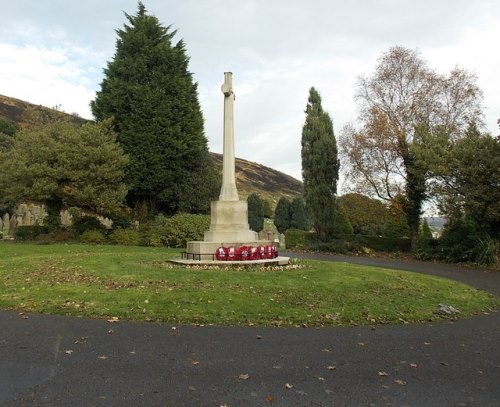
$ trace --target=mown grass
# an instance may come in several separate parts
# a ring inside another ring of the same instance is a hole
[[[459,317],[466,317],[498,307],[500,303],[499,299],[465,285],[436,277],[350,264],[313,261],[301,262],[291,268],[189,269],[170,265],[166,260],[179,255],[179,251],[161,248],[77,245],[42,245],[1,243],[0,248],[0,309],[6,309],[105,318],[117,317],[121,319],[172,322],[178,324],[254,325],[285,326],[336,326],[397,323],[429,321],[443,318],[437,311],[438,304],[451,305],[460,310]]]

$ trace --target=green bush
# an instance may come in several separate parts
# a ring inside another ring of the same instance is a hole
[[[203,240],[204,232],[208,230],[210,226],[210,215],[202,215],[179,213],[166,220],[162,229],[162,238],[169,247],[186,247],[187,241],[196,241]]]
[[[102,231],[98,230],[85,230],[80,236],[80,240],[82,243],[95,244],[101,244],[105,243],[105,237]]]
[[[144,223],[139,225],[140,244],[141,246],[156,247],[166,246],[166,242],[163,238],[163,234],[162,230],[164,223],[166,219],[163,215],[159,215],[155,220]],[[163,218],[163,221],[159,218]]]
[[[37,236],[37,241],[41,243],[50,243],[65,242],[70,241],[73,237],[73,235],[71,231],[65,228],[61,228],[61,229],[51,232],[45,234],[41,234]]]
[[[138,246],[140,243],[140,236],[139,231],[132,229],[118,229],[113,231],[110,237],[111,242],[116,245],[129,246]]]
[[[327,252],[343,254],[350,252],[357,251],[361,249],[356,243],[343,240],[339,239],[335,239],[328,242],[318,242],[309,244],[307,248],[314,251]]]
[[[31,226],[18,226],[14,233],[14,237],[16,241],[31,241],[36,240],[38,236],[44,234],[48,233],[48,229],[46,226],[35,225]]]
[[[302,230],[296,229],[290,229],[285,232],[285,241],[287,249],[305,249],[309,247],[316,239],[314,233]]]
[[[86,231],[90,231],[94,230],[101,231],[103,234],[107,229],[96,217],[84,215],[75,220],[72,226],[72,229],[75,236],[80,236]]]
[[[126,229],[130,228],[132,221],[131,216],[126,213],[120,213],[116,214],[113,214],[108,217],[113,221],[112,226],[113,231],[114,230],[119,229]]]
[[[365,246],[376,251],[391,252],[411,252],[411,239],[407,238],[397,238],[374,236],[361,236],[360,242]]]

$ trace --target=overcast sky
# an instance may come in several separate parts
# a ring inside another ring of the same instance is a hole
[[[177,30],[176,40],[184,39],[190,59],[190,70],[198,84],[199,96],[205,120],[205,130],[211,151],[222,152],[222,120],[223,98],[220,88],[224,71],[232,71],[236,97],[235,108],[236,156],[278,169],[301,180],[300,140],[309,87],[314,86],[321,94],[324,108],[332,118],[337,136],[347,122],[356,122],[358,112],[353,97],[356,80],[359,75],[372,73],[379,57],[395,44],[418,50],[431,68],[446,74],[455,66],[474,72],[484,93],[485,121],[487,130],[495,135],[500,132],[495,122],[500,116],[500,0],[245,0],[144,0],[148,12],[157,16],[162,24]],[[0,94],[51,107],[58,105],[67,112],[76,112],[86,118],[92,118],[89,106],[103,78],[102,70],[114,54],[117,30],[127,21],[123,13],[136,14],[137,0],[88,0],[77,2],[62,0],[0,0]]]

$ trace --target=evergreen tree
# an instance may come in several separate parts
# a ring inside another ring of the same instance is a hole
[[[323,111],[319,94],[313,86],[310,90],[306,112],[306,120],[302,132],[302,171],[304,186],[304,197],[309,218],[320,240],[327,240],[333,232],[335,207],[335,200],[340,163],[337,157],[337,149],[332,120],[327,112]]]
[[[309,230],[309,223],[307,218],[306,211],[303,199],[298,197],[291,202],[290,207],[290,228],[295,229],[305,230]]]
[[[432,232],[428,224],[427,219],[424,219],[423,223],[421,224],[420,237],[423,239],[428,240],[433,238]]]
[[[275,209],[274,219],[274,223],[279,233],[285,233],[290,227],[290,202],[286,197],[281,197],[279,200]]]
[[[264,222],[264,211],[263,204],[262,200],[259,195],[253,193],[248,196],[247,200],[248,206],[248,220],[250,229],[256,232],[259,232],[263,230]]]
[[[262,201],[263,203],[264,217],[269,219],[273,217],[273,213],[271,205],[269,201],[270,200],[264,199]]]
[[[33,200],[46,203],[49,216],[48,224],[57,227],[61,206],[75,206],[100,213],[114,212],[122,207],[127,190],[126,186],[122,183],[125,165],[128,161],[121,148],[116,142],[116,137],[108,120],[100,123],[90,123],[80,126],[65,122],[57,122],[44,125],[35,130],[25,129],[19,131],[13,139],[13,144],[8,152],[0,152],[0,194],[11,201]]]
[[[173,214],[181,208],[193,212],[207,211],[209,201],[217,195],[217,185],[213,183],[215,168],[208,156],[207,140],[204,135],[202,114],[198,100],[197,86],[188,70],[188,59],[182,39],[174,45],[172,40],[177,32],[162,26],[156,17],[148,14],[140,1],[136,15],[125,14],[128,21],[117,33],[116,51],[113,59],[104,70],[105,77],[95,99],[91,104],[92,112],[97,120],[112,118],[119,142],[131,159],[126,170],[126,181],[131,187],[127,199],[133,206],[158,208]],[[190,197],[194,197],[194,202],[185,202]],[[199,185],[211,187],[200,189]]]
[[[336,210],[334,215],[335,219],[333,231],[334,234],[345,235],[349,235],[353,234],[353,227],[348,217],[345,209],[343,205],[339,204],[337,200]]]

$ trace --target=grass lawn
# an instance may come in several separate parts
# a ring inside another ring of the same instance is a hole
[[[436,312],[439,304],[451,305],[460,310],[459,317],[466,317],[498,307],[500,303],[499,299],[465,285],[437,277],[344,263],[301,261],[295,267],[262,269],[257,268],[225,269],[188,269],[171,265],[165,260],[179,255],[179,251],[162,248],[78,245],[74,244],[41,245],[13,243],[0,243],[0,309],[6,309],[91,317],[170,322],[177,324],[254,325],[285,326],[345,326],[428,321],[444,318]]]

